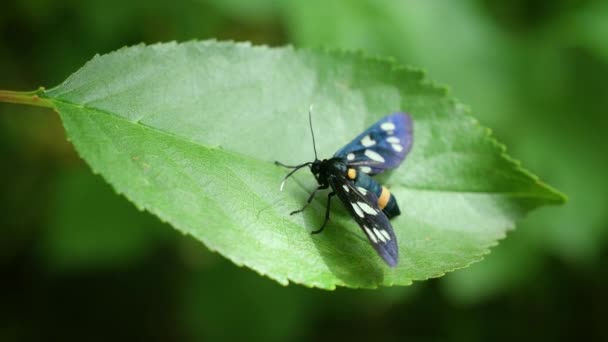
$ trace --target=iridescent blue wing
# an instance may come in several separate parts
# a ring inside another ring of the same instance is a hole
[[[411,117],[405,113],[394,113],[379,120],[345,146],[335,153],[334,157],[339,157],[344,158],[349,166],[356,167],[361,171],[371,175],[378,174],[388,168],[395,168],[403,161],[411,148],[413,139],[412,132],[413,125]]]
[[[342,176],[335,175],[332,177],[328,178],[328,182],[348,211],[363,231],[378,254],[389,266],[394,267],[398,261],[398,247],[396,238],[392,226],[387,217],[377,205],[378,199],[374,193],[363,188],[356,187],[353,182]]]

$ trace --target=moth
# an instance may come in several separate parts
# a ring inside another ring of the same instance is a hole
[[[275,161],[277,165],[292,169],[284,178],[280,188],[282,190],[287,179],[302,168],[309,167],[319,186],[313,190],[303,207],[290,213],[292,215],[304,211],[312,201],[319,190],[331,188],[327,196],[325,219],[321,227],[311,234],[321,233],[330,219],[330,208],[332,197],[337,196],[360,227],[378,254],[391,268],[397,265],[399,256],[397,240],[389,219],[400,215],[400,210],[393,194],[384,186],[371,177],[389,169],[396,168],[401,164],[412,147],[413,137],[413,120],[408,114],[399,112],[391,114],[379,120],[335,153],[331,159],[318,160],[314,134],[310,107],[309,114],[309,122],[316,160],[293,166]]]

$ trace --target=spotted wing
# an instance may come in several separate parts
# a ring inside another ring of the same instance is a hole
[[[377,205],[378,198],[374,193],[365,189],[356,187],[352,182],[344,177],[338,176],[334,176],[327,179],[330,185],[336,193],[348,211],[361,228],[374,248],[389,266],[394,267],[398,261],[398,247],[396,237],[388,218]]]
[[[402,113],[394,113],[383,118],[375,123],[345,146],[335,153],[334,157],[340,157],[345,159],[349,166],[358,168],[361,171],[373,175],[380,173],[388,168],[395,168],[404,160],[411,147],[413,139],[412,132],[413,123],[411,118],[408,114]]]

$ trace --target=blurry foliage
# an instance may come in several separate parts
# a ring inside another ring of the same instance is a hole
[[[570,196],[565,207],[545,209],[529,216],[486,260],[439,280],[403,289],[387,289],[373,293],[345,290],[324,294],[295,287],[284,288],[208,254],[195,266],[182,245],[193,242],[174,233],[172,238],[151,232],[146,238],[138,231],[125,234],[145,238],[153,256],[130,259],[130,270],[124,270],[127,256],[97,259],[109,263],[92,274],[80,268],[59,276],[44,272],[49,241],[57,203],[53,203],[70,184],[61,176],[83,166],[65,141],[57,118],[45,110],[0,105],[1,200],[0,259],[1,284],[0,341],[36,339],[36,331],[44,332],[45,339],[96,337],[148,337],[152,339],[217,337],[224,331],[240,329],[232,324],[256,318],[242,333],[268,340],[286,338],[398,338],[400,334],[417,339],[467,340],[556,339],[607,339],[603,325],[608,308],[605,246],[608,238],[608,188],[606,148],[602,133],[608,129],[606,81],[608,77],[608,5],[602,0],[435,1],[345,0],[331,1],[225,0],[154,2],[137,0],[94,2],[31,0],[5,3],[0,14],[0,77],[3,89],[33,89],[42,84],[56,84],[95,54],[142,42],[215,38],[245,40],[274,45],[325,46],[360,49],[367,53],[395,57],[399,62],[427,68],[431,78],[452,85],[457,98],[470,105],[480,121],[496,129],[495,134],[510,147],[509,152],[550,183]],[[61,229],[88,233],[93,241],[97,232],[81,226]],[[123,205],[90,203],[107,212]],[[108,201],[125,202],[105,186]],[[267,328],[274,321],[289,328]],[[231,284],[222,284],[218,278],[232,278]],[[139,229],[125,224],[122,230]]]
[[[82,168],[67,171],[57,176],[55,193],[49,213],[49,226],[41,244],[41,257],[52,271],[93,271],[99,268],[114,267],[128,268],[142,259],[148,257],[165,235],[170,234],[169,227],[150,215],[133,209],[133,205],[124,198],[117,196],[100,177],[92,175],[90,171]]]

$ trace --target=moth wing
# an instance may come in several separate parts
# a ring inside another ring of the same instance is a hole
[[[348,211],[363,231],[378,254],[389,266],[394,267],[398,261],[398,247],[396,238],[390,221],[377,204],[378,198],[373,192],[357,187],[349,180],[344,177],[336,176],[328,178],[331,187],[336,193]]]
[[[373,175],[380,173],[386,169],[395,168],[401,164],[410,150],[412,145],[413,137],[412,133],[413,125],[411,117],[405,113],[394,113],[379,120],[334,154],[334,156],[343,158],[347,161],[348,165],[359,169],[361,171]]]

